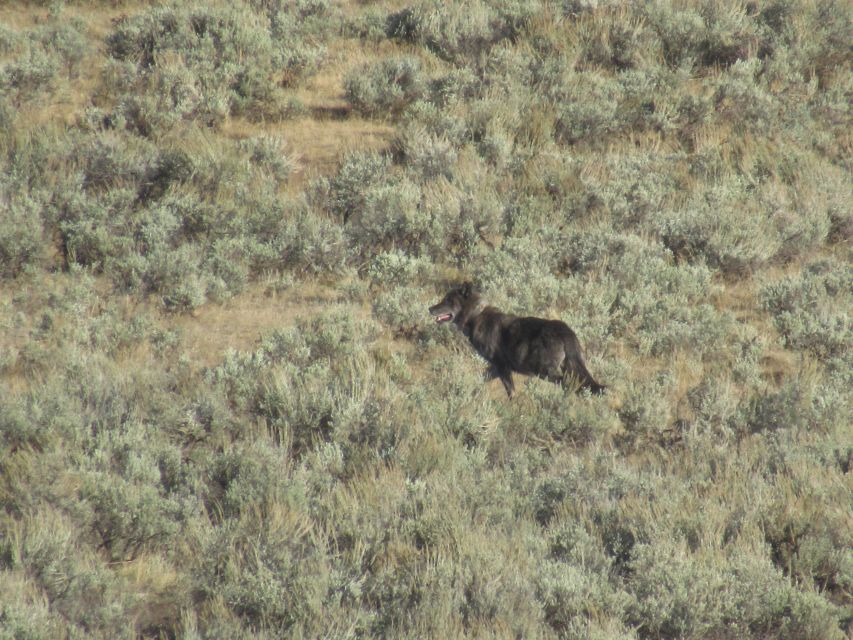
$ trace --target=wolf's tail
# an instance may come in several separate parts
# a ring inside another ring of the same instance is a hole
[[[564,376],[575,379],[579,385],[579,389],[588,389],[593,395],[602,395],[606,389],[606,385],[599,384],[592,376],[588,370],[584,360],[578,348],[572,356],[566,358],[563,364]]]

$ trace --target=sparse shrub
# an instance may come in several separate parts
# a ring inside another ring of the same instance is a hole
[[[1,68],[0,85],[8,90],[15,90],[17,94],[25,99],[40,91],[51,89],[59,68],[59,61],[41,48],[31,48],[26,55],[16,62]]]
[[[566,445],[576,448],[581,448],[593,442],[601,440],[616,428],[614,417],[604,406],[599,405],[591,406],[578,396],[576,401],[571,394],[575,391],[570,385],[565,389],[549,382],[536,382],[529,383],[525,390],[525,399],[532,403],[532,411],[529,407],[524,410],[531,412],[525,416],[511,414],[507,417],[517,422],[517,427],[523,429],[527,437],[537,441],[538,446],[546,450],[556,450]]]
[[[424,180],[430,180],[440,177],[450,178],[452,174],[452,168],[456,162],[457,154],[453,143],[446,138],[434,136],[419,128],[409,127],[395,137],[394,145],[396,153],[406,165],[408,170]]]
[[[61,636],[67,632],[67,625],[64,625],[59,615],[51,611],[39,592],[38,588],[31,580],[6,570],[4,574],[4,584],[0,592],[0,616],[3,620],[4,627],[3,634],[9,638],[36,638]]]
[[[387,179],[390,171],[390,164],[388,156],[373,152],[356,152],[344,156],[336,173],[325,185],[319,184],[314,187],[318,190],[326,191],[323,195],[327,201],[329,210],[340,222],[347,223],[354,212],[361,210],[365,205],[366,193],[369,188],[380,184]]]
[[[611,15],[598,15],[591,19],[581,18],[578,28],[580,38],[580,63],[586,68],[601,67],[608,70],[623,71],[641,66],[645,58],[655,54],[656,39],[644,23],[643,16],[637,15],[629,9],[618,9],[614,6]]]
[[[321,395],[317,400],[318,406],[331,407],[336,400],[327,388],[324,393],[320,390],[331,374],[340,372],[358,351],[358,340],[371,341],[373,328],[369,323],[357,322],[352,317],[332,312],[301,323],[287,331],[276,332],[265,339],[257,351],[244,354],[233,352],[227,354],[221,365],[209,372],[208,380],[211,385],[222,388],[230,403],[240,411],[251,411],[274,418],[281,407],[288,411],[300,411],[311,420],[316,419],[317,424],[325,422],[324,430],[330,427],[329,414],[323,422],[317,412],[308,411],[303,405],[311,402],[311,394],[291,394],[286,390],[299,385],[298,369],[312,370],[314,377],[309,382],[318,386],[312,389]],[[267,410],[263,398],[268,396],[272,401]],[[286,427],[288,422],[282,419],[281,426]],[[281,370],[273,368],[285,365]],[[310,443],[310,431],[306,441]]]
[[[766,134],[772,125],[775,116],[774,109],[775,105],[772,96],[755,80],[755,76],[763,69],[759,60],[739,60],[724,74],[718,80],[714,97],[715,109],[719,118],[730,123],[741,133],[749,133]]]
[[[293,379],[289,372],[276,376],[261,386],[253,403],[252,411],[266,420],[269,429],[275,434],[276,438],[289,446],[295,456],[299,456],[308,451],[331,439],[338,407],[338,401],[327,387],[329,376],[329,370],[318,364],[310,372],[301,372],[300,379]]]
[[[562,206],[564,215],[570,220],[596,219],[607,215],[620,229],[633,232],[644,228],[661,210],[683,206],[685,193],[690,193],[690,189],[683,176],[683,157],[677,154],[663,156],[640,152],[606,157],[604,168],[597,163],[582,163],[568,162],[565,169],[575,184],[580,177],[579,193],[567,193]]]
[[[249,0],[250,7],[264,10],[270,22],[270,35],[279,50],[278,62],[283,70],[282,83],[286,86],[294,85],[301,78],[315,71],[325,56],[326,50],[325,42],[339,27],[339,10],[327,0]]]
[[[426,328],[428,320],[423,313],[430,303],[424,295],[421,289],[409,286],[393,286],[390,291],[378,293],[373,304],[374,315],[398,336],[412,339],[421,336]]]
[[[504,231],[503,219],[506,206],[498,192],[499,188],[481,162],[466,165],[466,171],[460,171],[451,183],[441,178],[424,184],[420,206],[431,221],[429,234],[426,239],[430,254],[437,260],[454,260],[460,263],[471,258],[481,246],[490,244],[490,237],[495,238]]]
[[[288,451],[269,446],[262,440],[252,446],[244,446],[218,455],[209,462],[209,467],[206,471],[208,485],[206,500],[214,514],[224,522],[236,521],[243,516],[247,516],[266,511],[281,498],[287,499],[293,497],[281,491],[287,486],[281,480],[290,472],[287,457]]]
[[[640,383],[626,391],[624,401],[618,411],[619,416],[624,428],[624,433],[619,439],[622,446],[629,451],[657,446],[664,447],[670,445],[678,436],[673,430],[671,411],[666,392],[673,384],[672,376],[663,373],[650,380]]]
[[[264,135],[241,141],[240,146],[248,155],[251,162],[265,171],[277,181],[284,182],[298,167],[298,157],[288,150],[284,140],[278,136]]]
[[[431,220],[427,213],[419,206],[420,188],[404,178],[388,184],[379,185],[364,192],[363,208],[351,210],[345,231],[350,242],[362,255],[395,248],[405,250],[416,254],[420,253],[430,233]]]
[[[127,121],[129,127],[145,136],[153,135],[182,119],[196,120],[206,125],[217,125],[229,113],[244,113],[253,117],[287,115],[286,99],[277,86],[281,81],[292,82],[312,68],[322,54],[322,48],[306,45],[299,23],[291,13],[293,7],[281,5],[269,8],[272,17],[265,22],[243,5],[235,5],[228,8],[174,7],[152,9],[131,18],[124,18],[107,38],[108,52],[120,65],[114,67],[107,79],[124,98],[119,100],[116,115]]]
[[[283,633],[297,626],[315,623],[322,609],[329,578],[322,549],[317,548],[305,528],[309,523],[304,515],[283,505],[278,514],[270,514],[275,520],[274,526],[254,513],[231,526],[215,529],[206,536],[196,579],[201,595],[209,601],[221,600],[229,610],[244,620],[247,625],[269,629],[271,633]]]
[[[112,192],[100,202],[90,200],[84,196],[76,195],[64,204],[63,209],[60,213],[59,227],[66,261],[85,266],[96,266],[102,268],[105,260],[109,256],[117,254],[126,246],[126,239],[112,236],[112,225],[121,219],[132,203],[135,195],[132,191],[121,189]]]
[[[555,306],[562,297],[563,282],[552,270],[556,253],[543,251],[544,247],[554,248],[559,239],[553,228],[546,227],[536,235],[507,239],[498,251],[479,245],[465,264],[476,282],[482,283],[483,292],[490,302],[507,312],[524,312],[536,309],[542,310]]]
[[[817,358],[826,359],[842,354],[850,348],[853,327],[848,311],[851,301],[851,297],[848,284],[853,276],[853,270],[847,265],[830,260],[809,263],[799,276],[790,277],[766,284],[760,294],[764,308],[772,314],[775,325],[782,335],[787,345],[793,348],[810,352]]]
[[[84,36],[86,25],[78,18],[69,19],[59,14],[53,13],[48,24],[31,34],[31,38],[39,43],[47,50],[56,53],[62,62],[66,74],[72,79],[78,76],[82,62],[89,49],[88,41]]]
[[[425,82],[421,74],[420,63],[417,58],[391,58],[367,65],[351,72],[345,79],[344,84],[347,98],[355,110],[366,115],[382,117],[392,117],[402,112],[407,106],[420,98],[425,90]]]
[[[367,275],[373,283],[380,285],[387,284],[399,285],[403,283],[413,283],[424,279],[431,269],[431,261],[425,258],[416,257],[398,250],[393,250],[376,255],[367,269]]]
[[[32,576],[41,593],[51,600],[52,608],[58,615],[58,625],[63,631],[96,634],[108,634],[117,629],[123,629],[127,625],[124,617],[130,598],[121,592],[121,579],[113,575],[106,567],[99,563],[91,550],[81,549],[78,531],[69,518],[47,506],[39,509],[17,524],[18,537],[15,552],[15,564]]]
[[[22,38],[16,31],[9,26],[3,24],[0,28],[0,55],[6,56],[15,51],[20,45]]]
[[[804,491],[804,498],[792,503],[784,497],[784,490],[778,493],[761,518],[765,541],[769,545],[774,566],[787,577],[801,584],[813,585],[832,602],[838,602],[837,594],[850,586],[850,557],[839,550],[847,548],[851,542],[848,528],[839,520],[831,499],[812,482]],[[827,480],[838,477],[843,471],[828,464],[829,460],[816,451],[809,451],[791,441],[779,446],[786,435],[782,434],[771,435],[769,444],[775,455],[777,467],[789,469],[792,476],[801,478],[801,466],[806,460],[821,467],[820,474]]]
[[[848,40],[853,26],[853,14],[847,6],[834,0],[829,0],[813,5],[804,5],[792,4],[788,6],[789,14],[782,13],[783,19],[776,19],[777,29],[784,43],[790,50],[799,71],[805,79],[816,78],[821,87],[826,88],[831,85],[837,71],[850,63],[849,50],[840,45]],[[772,13],[768,16],[772,26],[773,18]],[[801,37],[805,33],[812,34],[807,38]],[[775,5],[768,8],[771,12]]]
[[[763,560],[752,558],[744,554],[736,554],[730,558],[701,558],[702,554],[692,554],[677,544],[660,544],[654,545],[639,545],[634,554],[633,566],[635,571],[628,587],[637,600],[628,619],[636,621],[638,615],[650,623],[649,631],[659,635],[693,637],[735,628],[743,633],[759,631],[766,636],[781,638],[840,638],[840,632],[833,622],[833,607],[816,593],[799,591]],[[662,554],[662,547],[668,547],[668,554]]]
[[[37,266],[44,261],[45,250],[42,224],[38,203],[28,198],[23,200],[16,199],[6,205],[0,213],[0,277],[14,277],[31,267]]]
[[[850,629],[849,431],[853,369],[849,291],[851,75],[851,10],[836,0],[812,2],[636,4],[570,0],[544,5],[502,0],[417,3],[400,11],[319,0],[251,0],[235,4],[174,3],[142,9],[107,26],[107,48],[92,45],[90,23],[70,21],[57,3],[45,14],[28,7],[0,30],[0,612],[0,635],[44,637],[473,637],[841,639]],[[590,369],[610,390],[596,399],[518,375],[519,394],[510,403],[460,332],[432,321],[426,310],[451,283],[475,279],[487,302],[509,312],[564,319],[578,334]],[[382,152],[367,151],[346,118],[334,124],[349,151],[327,175],[328,137],[264,124],[297,114],[316,120],[293,86],[320,66],[328,43],[336,54],[317,89],[351,56],[373,61],[351,75],[352,98],[395,129]],[[309,188],[292,179],[297,152],[304,153]],[[295,133],[305,148],[284,149],[272,129]],[[98,12],[97,2],[75,0],[74,16]]]
[[[341,28],[344,34],[368,42],[379,42],[387,38],[386,27],[388,20],[388,14],[380,7],[368,7],[362,14],[346,18]]]
[[[648,17],[661,42],[664,58],[669,65],[675,67],[685,65],[728,66],[752,56],[769,54],[769,43],[760,26],[745,10],[727,11],[720,7],[705,6],[696,8],[688,6],[678,8],[662,5],[650,8]]]
[[[297,271],[306,273],[343,272],[349,256],[344,233],[339,226],[306,211],[291,221],[287,231],[287,242],[283,256],[282,266],[290,267]]]
[[[695,428],[705,436],[713,437],[724,443],[730,443],[745,434],[738,431],[743,429],[740,413],[742,408],[737,388],[731,380],[709,377],[688,392],[688,400],[694,415]]]
[[[461,68],[452,70],[445,75],[434,78],[430,83],[429,94],[432,99],[429,103],[422,105],[425,109],[434,104],[444,108],[451,105],[461,103],[467,100],[478,96],[482,88],[479,79],[474,72],[467,68]]]
[[[590,73],[576,75],[562,97],[559,113],[555,126],[555,137],[558,142],[569,145],[577,144],[582,141],[595,141],[619,130],[622,126],[621,115],[618,110],[621,93],[620,86],[612,79]]]
[[[25,400],[14,400],[10,398],[4,400],[0,406],[0,433],[3,450],[8,454],[12,454],[22,448],[31,448],[37,450],[43,449],[49,442],[43,429],[40,429],[37,421],[32,419],[33,414],[39,411],[38,404],[29,399]],[[27,403],[31,403],[36,406],[26,406]]]
[[[237,145],[212,150],[208,156],[191,155],[180,146],[162,148],[124,133],[100,132],[93,141],[86,140],[70,153],[70,162],[81,164],[81,191],[60,194],[51,205],[66,262],[90,266],[110,276],[119,287],[143,295],[156,294],[168,309],[191,310],[209,299],[221,300],[240,291],[252,274],[289,269],[299,273],[341,272],[349,255],[342,228],[310,210],[304,202],[278,197],[266,178],[266,171],[285,172],[288,165],[265,144],[252,143],[246,148],[252,154],[248,159]]]
[[[504,101],[490,100],[485,100],[473,103],[468,115],[466,136],[472,140],[480,156],[489,164],[499,169],[506,168],[512,164],[514,151],[514,132],[520,128],[520,122],[517,118],[519,112],[525,108],[521,105],[507,105]]]
[[[0,65],[0,86],[13,95],[18,102],[33,98],[43,92],[54,90],[61,71],[69,78],[73,79],[78,75],[81,62],[89,50],[88,41],[83,37],[84,25],[79,19],[67,20],[58,15],[51,15],[46,24],[26,32],[26,38],[9,33],[4,37],[0,34],[0,52],[5,50],[14,54],[13,60],[7,64]]]
[[[81,496],[89,505],[93,512],[92,529],[100,547],[104,548],[113,560],[131,560],[147,549],[152,549],[168,543],[178,529],[179,506],[176,502],[163,497],[159,492],[148,484],[137,485],[112,477],[93,475],[88,478],[81,492]]]
[[[676,255],[691,260],[702,257],[712,266],[730,274],[743,273],[767,263],[781,248],[780,238],[771,227],[763,210],[750,201],[745,185],[734,183],[716,187],[704,193],[698,193],[680,210],[662,212],[655,222],[656,230],[666,247]]]
[[[439,2],[429,0],[417,4],[389,17],[387,31],[390,36],[425,46],[444,59],[457,63],[477,62],[495,44],[502,41],[516,39],[538,8],[538,3],[520,3],[512,1],[488,3],[475,0],[458,3],[451,12]]]
[[[624,609],[627,598],[612,587],[610,583],[602,578],[603,573],[591,571],[584,561],[568,564],[546,561],[537,576],[537,600],[541,602],[547,624],[554,631],[564,638],[602,638],[625,639],[634,637],[624,625],[617,623],[603,624],[598,620],[600,611],[606,611],[608,620],[618,620],[624,616]]]

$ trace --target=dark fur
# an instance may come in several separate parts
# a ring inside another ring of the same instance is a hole
[[[602,394],[605,387],[594,380],[586,367],[576,335],[564,322],[533,317],[520,317],[504,313],[494,307],[484,306],[469,282],[450,290],[444,299],[428,309],[438,322],[453,322],[470,341],[479,354],[490,363],[488,379],[500,378],[510,398],[514,392],[512,372],[538,376],[565,386],[578,386],[578,390],[588,389],[595,394]]]

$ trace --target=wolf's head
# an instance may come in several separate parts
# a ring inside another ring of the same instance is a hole
[[[471,312],[479,304],[479,296],[474,290],[472,283],[466,282],[461,286],[451,289],[440,302],[430,307],[429,311],[437,323],[455,322],[459,327]]]

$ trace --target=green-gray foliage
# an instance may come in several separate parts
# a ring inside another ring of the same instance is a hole
[[[623,639],[740,638],[841,640],[853,629],[851,534],[852,234],[853,14],[844,2],[659,3],[473,1],[338,4],[323,0],[246,0],[148,5],[84,0],[43,8],[21,4],[21,20],[0,27],[0,575],[0,637],[23,637],[509,637]],[[507,312],[563,319],[579,335],[587,365],[609,391],[599,398],[519,375],[511,402],[458,330],[431,321],[426,309],[456,283],[473,279],[486,301]],[[322,116],[303,80],[318,69],[353,108],[331,109],[344,151],[334,161],[298,127]],[[346,128],[350,123],[389,133],[379,149]],[[92,26],[81,17],[102,10],[108,13]]]
[[[853,297],[850,285],[853,280],[853,271],[849,264],[828,260],[820,260],[807,265],[801,274],[766,284],[761,293],[764,307],[772,314],[774,323],[788,346],[798,350],[806,351],[823,360],[840,356],[850,350],[853,336],[853,319],[849,316]]]
[[[414,101],[418,99],[424,90],[419,61],[415,58],[402,58],[398,59],[385,59],[366,67],[354,70],[345,80],[346,97],[356,110],[366,115],[384,116],[397,114]]]
[[[208,125],[218,124],[229,114],[245,114],[251,117],[279,117],[287,115],[287,102],[277,85],[291,83],[315,69],[324,54],[324,47],[309,29],[325,11],[319,4],[307,12],[315,17],[313,22],[305,20],[304,7],[273,3],[260,15],[241,3],[220,7],[178,4],[149,10],[119,22],[107,39],[107,51],[115,62],[107,71],[109,85],[119,98],[111,119],[142,135],[151,136],[181,120],[192,120]]]
[[[0,88],[19,103],[35,98],[54,89],[60,76],[73,80],[78,76],[83,59],[90,49],[90,43],[84,35],[85,26],[80,20],[64,18],[60,12],[51,12],[44,24],[28,31],[25,37],[6,30],[0,35],[0,55],[8,59],[0,62]]]

